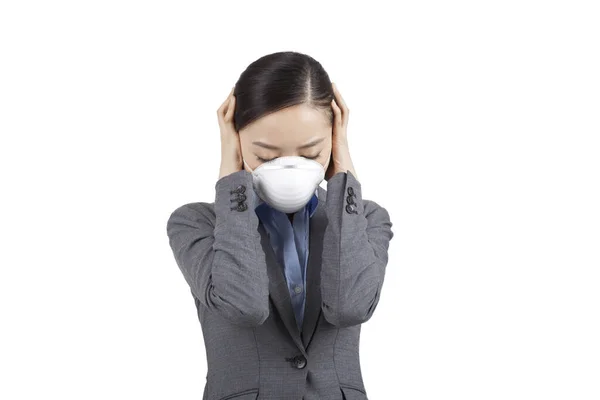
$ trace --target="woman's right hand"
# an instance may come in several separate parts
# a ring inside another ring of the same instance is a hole
[[[234,87],[227,98],[217,111],[221,140],[221,163],[219,175],[219,179],[232,173],[242,170],[242,156],[239,135],[235,128],[233,121],[234,116],[235,104]]]

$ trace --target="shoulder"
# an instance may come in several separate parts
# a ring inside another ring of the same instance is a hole
[[[172,210],[167,221],[167,228],[172,225],[189,222],[190,223],[206,223],[214,226],[215,218],[214,203],[202,202],[191,202],[179,206]]]
[[[367,219],[370,225],[372,224],[389,223],[391,226],[391,221],[389,213],[386,208],[381,205],[375,201],[367,199],[363,199],[364,214]]]
[[[362,199],[365,211],[365,213],[369,212],[373,212],[379,210],[383,210],[387,212],[387,210],[382,205],[375,201],[370,199]]]

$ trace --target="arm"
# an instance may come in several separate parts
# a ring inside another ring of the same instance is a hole
[[[213,216],[209,207],[202,203],[192,203],[181,206],[172,213],[167,224],[167,232],[174,257],[194,296],[211,311],[219,314],[236,324],[247,326],[255,326],[263,323],[269,315],[268,280],[265,257],[260,242],[260,234],[257,229],[258,225],[258,218],[253,208],[255,194],[252,188],[252,177],[249,172],[242,170],[220,178],[215,185],[216,193]],[[245,187],[240,208],[237,201],[232,201],[242,193],[231,192],[241,187]]]
[[[363,323],[370,319],[379,301],[387,263],[389,243],[393,236],[392,225],[387,210],[372,201],[362,201],[361,185],[349,171],[336,173],[327,183],[326,212],[329,220],[324,235],[324,245],[322,259],[321,279],[322,309],[326,320],[335,326],[346,327]],[[347,210],[348,196],[355,205]]]

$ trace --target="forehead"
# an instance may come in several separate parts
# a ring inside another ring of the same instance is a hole
[[[323,137],[331,134],[331,126],[324,112],[308,106],[304,104],[300,104],[283,109],[264,116],[250,124],[241,131],[251,140],[259,140],[281,148],[290,147],[295,147],[305,143],[313,139]]]

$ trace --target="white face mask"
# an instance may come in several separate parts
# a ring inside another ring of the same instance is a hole
[[[283,156],[263,163],[253,171],[244,160],[244,164],[252,171],[254,188],[261,199],[275,209],[285,213],[293,213],[299,210],[309,202],[320,183],[324,179],[325,171],[322,165],[317,161],[298,156]]]

